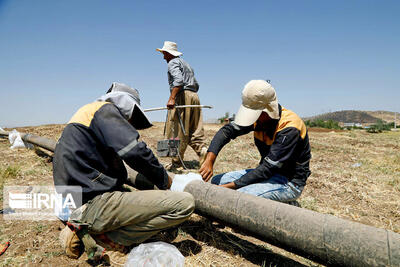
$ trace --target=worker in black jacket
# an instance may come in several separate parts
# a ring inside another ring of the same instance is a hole
[[[82,190],[82,206],[75,210],[70,214],[66,211],[61,218],[69,224],[61,233],[60,237],[68,256],[78,258],[82,252],[80,242],[82,241],[89,258],[98,260],[105,252],[113,265],[123,265],[126,259],[126,248],[144,241],[162,230],[176,225],[188,219],[194,209],[194,199],[189,193],[165,191],[171,187],[172,179],[143,140],[139,140],[139,129],[144,129],[152,126],[140,106],[139,92],[122,83],[113,83],[109,91],[94,102],[86,105],[79,109],[71,119],[65,128],[56,146],[53,163],[54,185],[59,186],[79,186]],[[161,190],[134,191],[128,192],[123,185],[129,182],[124,162],[130,167],[148,179]],[[74,232],[70,230],[79,230]]]
[[[296,200],[301,194],[310,174],[309,163],[311,156],[310,146],[306,127],[303,121],[293,112],[279,105],[274,88],[267,82],[263,80],[253,80],[247,83],[242,93],[242,104],[236,116],[234,121],[222,127],[215,135],[209,147],[205,162],[201,166],[200,173],[206,182],[212,178],[211,183],[265,198],[283,202],[290,202]],[[213,166],[216,158],[221,149],[231,140],[241,135],[247,134],[253,130],[255,143],[261,155],[260,164],[254,169],[241,170],[220,174],[213,177]]]

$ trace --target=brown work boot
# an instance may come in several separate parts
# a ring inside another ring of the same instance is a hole
[[[106,249],[103,258],[106,262],[112,266],[124,266],[126,262],[128,257],[129,251],[127,247],[116,243],[112,241],[104,234],[99,234],[101,235],[96,235],[92,237],[96,240],[96,243]]]
[[[179,157],[176,161],[176,158],[173,158],[171,162],[171,163],[165,165],[165,169],[172,172],[182,171],[184,169],[181,162],[180,163]]]
[[[205,160],[207,155],[207,149],[208,151],[207,147],[202,147],[201,151],[199,155],[199,166],[201,167]]]
[[[68,226],[64,226],[66,227],[61,231],[59,236],[61,244],[64,249],[67,256],[71,258],[76,259],[80,257],[84,250],[84,248],[83,244],[78,237],[75,232],[73,232]]]

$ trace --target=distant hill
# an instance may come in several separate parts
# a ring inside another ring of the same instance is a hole
[[[383,120],[387,122],[394,122],[395,112],[385,111],[363,111],[365,112],[372,116]],[[396,119],[399,124],[400,119],[400,115],[398,112],[397,114],[397,119]]]
[[[303,120],[315,120],[320,119],[324,121],[331,120],[344,123],[346,122],[363,123],[363,124],[368,123],[376,123],[380,119],[381,119],[387,122],[394,122],[394,112],[384,111],[368,111],[346,110],[342,110],[344,111],[339,111],[327,113],[322,114],[306,118]],[[398,113],[398,120],[400,120],[400,116]]]

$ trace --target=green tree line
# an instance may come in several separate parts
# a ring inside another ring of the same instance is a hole
[[[321,119],[317,119],[315,120],[306,120],[305,123],[307,127],[312,128],[310,127],[315,127],[331,129],[342,129],[337,121],[329,120],[325,121]],[[367,132],[372,133],[379,133],[385,131],[390,131],[392,127],[393,129],[394,127],[394,122],[388,123],[386,123],[382,120],[378,120],[376,123],[370,126],[366,129]],[[345,127],[348,129],[360,129],[362,128],[356,127]]]
[[[325,121],[321,119],[318,119],[314,120],[309,120],[305,121],[306,126],[310,128],[313,127],[325,128],[332,129],[342,129],[339,125],[337,121],[329,120]]]
[[[384,121],[379,119],[376,123],[370,126],[367,130],[367,132],[372,133],[379,133],[385,131],[390,131],[392,127],[393,129],[394,127],[394,122],[389,123],[385,123]]]

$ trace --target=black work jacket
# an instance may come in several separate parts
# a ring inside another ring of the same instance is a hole
[[[72,117],[57,143],[53,161],[53,176],[55,185],[77,185],[82,187],[83,193],[82,205],[101,193],[122,190],[121,186],[127,181],[127,171],[124,165],[123,160],[132,168],[150,179],[159,189],[167,189],[168,177],[165,170],[158,160],[144,142],[139,141],[139,133],[123,116],[114,104],[106,102],[95,102],[84,106]]]
[[[245,127],[239,126],[232,122],[222,127],[214,137],[208,150],[218,155],[219,151],[231,140],[241,135],[254,131],[254,141],[261,155],[261,159],[258,167],[244,175],[239,179],[234,182],[237,188],[263,181],[268,179],[275,174],[280,174],[288,178],[288,180],[300,187],[304,187],[307,179],[311,173],[309,167],[309,162],[311,158],[311,152],[307,130],[303,121],[293,112],[284,108],[279,105],[280,114],[280,118],[276,120],[272,119],[263,125],[257,125],[257,122],[253,125]]]

